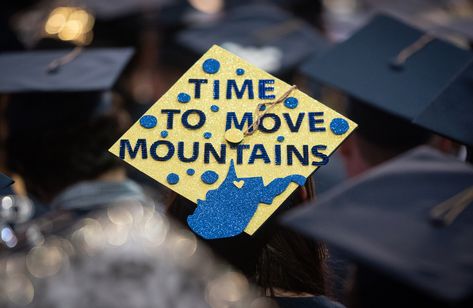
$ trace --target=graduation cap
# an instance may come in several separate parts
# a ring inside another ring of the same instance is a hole
[[[270,5],[258,5],[254,4],[235,8],[230,10],[220,19],[214,22],[192,27],[178,34],[177,41],[198,54],[203,53],[213,45],[217,44],[240,56],[255,65],[271,73],[284,73],[289,71],[313,53],[318,53],[327,49],[330,45],[316,30],[307,23],[291,15],[278,7]]]
[[[0,192],[7,188],[15,182],[12,179],[1,173],[0,174]]]
[[[93,11],[98,18],[104,19],[112,19],[143,12],[160,8],[173,1],[170,0],[115,0],[111,1],[101,0],[81,0],[82,4],[83,4],[89,9]]]
[[[0,93],[9,93],[14,94],[32,92],[80,92],[99,91],[111,89],[133,53],[132,49],[125,48],[83,49],[78,48],[71,50],[37,51],[0,54],[0,66],[2,70],[0,77]]]
[[[359,177],[340,186],[318,199],[315,205],[310,205],[288,213],[283,219],[285,224],[311,237],[324,241],[343,252],[358,264],[424,293],[427,297],[450,302],[459,302],[471,297],[473,293],[473,247],[470,242],[473,236],[473,167],[428,147],[419,147]]]
[[[355,128],[356,124],[298,90],[295,85],[291,86],[243,60],[227,50],[215,45],[211,48],[108,150],[142,172],[196,204],[196,209],[187,221],[192,230],[207,240],[237,236],[244,232],[252,236],[262,225],[305,180],[319,167],[328,162],[328,157]]]
[[[365,26],[351,37],[320,56],[310,60],[302,66],[302,71],[309,76],[322,83],[336,88],[346,93],[356,102],[364,104],[379,113],[358,112],[358,117],[352,115],[353,119],[360,124],[360,133],[363,132],[363,127],[376,124],[379,130],[368,129],[372,133],[381,132],[390,128],[380,119],[384,113],[405,122],[401,128],[391,125],[394,135],[398,132],[409,138],[413,129],[409,124],[440,96],[446,88],[453,83],[472,61],[473,55],[470,51],[464,50],[446,42],[439,40],[388,15],[377,15]]]
[[[87,118],[103,111],[110,105],[111,101],[106,93],[111,90],[120,74],[132,55],[132,49],[88,49],[76,48],[72,50],[37,51],[14,53],[5,53],[0,55],[0,67],[2,67],[2,73],[0,77],[0,93],[11,94],[9,107],[10,133],[35,127],[49,128],[54,127],[62,127],[75,123],[79,123]]]
[[[437,133],[448,137],[462,144],[473,147],[473,64],[471,64],[460,76],[457,81],[454,82],[438,97],[414,120],[415,123],[427,128]]]

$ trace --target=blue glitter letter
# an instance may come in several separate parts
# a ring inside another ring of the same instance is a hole
[[[164,140],[160,140],[155,142],[154,142],[150,148],[150,154],[154,160],[159,161],[166,161],[170,159],[173,155],[175,150],[174,146],[171,142]],[[157,147],[160,145],[166,145],[168,148],[168,153],[162,157],[157,154]]]
[[[273,94],[267,95],[266,91],[274,91],[274,87],[269,87],[265,85],[270,84],[274,84],[275,82],[274,80],[270,79],[264,79],[259,81],[259,88],[258,86],[259,92],[259,99],[275,99],[275,95]]]
[[[120,142],[120,151],[119,156],[121,159],[125,159],[125,150],[128,150],[128,153],[131,159],[135,158],[141,146],[141,158],[143,159],[147,159],[147,148],[146,139],[138,139],[133,150],[132,149],[130,142],[128,139],[121,139]]]
[[[255,144],[249,159],[249,164],[254,164],[254,161],[257,159],[263,159],[265,164],[267,164],[271,162],[269,157],[263,144]],[[262,153],[258,153],[258,151],[260,152]]]
[[[189,79],[188,82],[194,84],[194,98],[200,98],[201,90],[201,84],[205,84],[209,81],[206,79]]]
[[[291,118],[289,113],[283,113],[283,117],[284,117],[291,132],[298,132],[301,126],[305,113],[299,113],[298,117],[297,118],[296,124],[293,123],[292,118]]]
[[[281,122],[280,118],[276,115],[272,113],[267,113],[261,117],[261,121],[259,127],[260,132],[271,133],[275,132],[280,128]],[[264,125],[264,120],[267,118],[272,118],[274,121],[274,125],[271,129],[267,129]]]
[[[167,119],[167,129],[173,129],[173,124],[174,114],[180,114],[181,111],[176,109],[165,109],[161,110],[161,113],[166,114],[167,114],[168,118]]]
[[[318,158],[322,159],[322,161],[318,162],[313,161],[312,164],[314,166],[319,166],[326,165],[329,161],[329,157],[325,154],[319,152],[319,150],[326,150],[327,147],[324,145],[316,145],[312,147],[311,151],[314,156]]]
[[[178,157],[180,161],[185,162],[193,162],[197,159],[199,151],[199,142],[194,142],[193,145],[193,152],[191,157],[190,158],[186,158],[184,152],[184,142],[180,141],[182,142],[178,142]]]
[[[293,163],[293,153],[298,159],[302,165],[306,166],[309,164],[308,159],[309,158],[308,145],[303,145],[303,156],[294,145],[288,145],[287,148],[287,159],[288,165],[292,165]]]
[[[237,98],[240,99],[242,98],[244,94],[246,89],[248,89],[248,96],[249,100],[254,98],[253,88],[253,84],[251,79],[245,79],[241,88],[242,89],[238,89],[238,87],[236,81],[232,79],[231,79],[227,81],[227,89],[226,98],[231,100],[232,96],[232,90],[233,88]]]
[[[320,117],[324,115],[324,113],[322,112],[310,112],[308,113],[309,121],[309,126],[310,132],[321,132],[326,130],[325,127],[316,127],[317,123],[322,123],[325,121],[322,119],[317,119],[314,117]]]
[[[186,111],[185,111],[182,116],[182,123],[185,128],[191,129],[195,130],[200,128],[205,124],[206,118],[205,113],[200,110],[195,109],[191,109]],[[188,120],[189,116],[194,113],[198,115],[199,116],[199,120],[197,124],[193,125],[190,124]]]
[[[226,126],[225,130],[228,130],[234,127],[238,129],[243,130],[245,126],[245,124],[248,120],[248,127],[252,125],[253,123],[253,114],[250,112],[245,112],[242,118],[241,122],[238,122],[238,119],[235,112],[228,112],[227,115],[226,122]]]
[[[210,154],[212,154],[212,155],[216,161],[220,164],[225,164],[226,160],[226,144],[221,144],[220,155],[217,152],[211,143],[205,143],[204,146],[204,163],[209,165],[210,161]]]

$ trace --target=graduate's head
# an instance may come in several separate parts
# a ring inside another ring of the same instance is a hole
[[[7,132],[6,153],[8,167],[24,178],[28,191],[44,202],[48,202],[64,188],[79,181],[93,179],[103,173],[116,167],[117,163],[107,151],[127,125],[124,114],[119,107],[119,101],[112,90],[121,72],[133,54],[131,49],[76,49],[70,50],[35,51],[1,54],[0,65],[5,71],[0,78],[0,93],[6,94],[8,106],[6,112]]]
[[[344,159],[347,172],[349,176],[356,176],[371,168],[397,156],[415,147],[429,142],[432,136],[428,131],[417,126],[406,120],[373,107],[359,100],[351,99],[349,105],[347,115],[359,125],[357,130],[341,146],[341,153]]]
[[[460,102],[470,105],[471,92],[451,87],[471,62],[472,58],[471,52],[442,40],[436,39],[433,35],[416,28],[393,16],[378,14],[349,38],[318,57],[314,57],[303,66],[302,71],[321,84],[341,91],[351,99],[349,115],[358,125],[357,130],[343,145],[349,175],[354,176],[415,146],[426,142],[429,135],[417,127],[423,127],[443,135],[465,140],[468,120],[468,107],[460,106]],[[451,89],[449,98],[441,98],[447,89]],[[471,85],[463,89],[471,89]]]
[[[260,287],[269,295],[281,295],[281,291],[292,295],[297,294],[306,294],[321,295],[326,294],[326,279],[327,273],[325,262],[327,256],[325,247],[322,243],[304,237],[279,224],[278,219],[282,213],[301,204],[308,199],[310,182],[309,180],[307,185],[296,190],[283,204],[270,219],[265,222],[253,235],[242,233],[233,237],[205,241],[212,251],[243,273],[250,280]],[[187,217],[194,211],[194,204],[179,196],[174,203],[168,208],[168,213],[182,223],[186,224]]]
[[[70,185],[83,180],[91,180],[110,170],[118,167],[119,162],[107,152],[108,147],[117,139],[124,130],[126,124],[122,123],[121,114],[114,108],[111,96],[101,93],[51,93],[17,94],[12,96],[7,111],[8,128],[7,149],[7,162],[9,169],[19,174],[24,178],[27,190],[46,203],[61,191]]]

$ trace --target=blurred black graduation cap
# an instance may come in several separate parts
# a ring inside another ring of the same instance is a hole
[[[290,71],[313,53],[319,53],[329,48],[329,43],[315,29],[305,22],[293,16],[287,12],[273,5],[267,4],[252,4],[231,9],[220,19],[214,22],[197,25],[181,32],[177,37],[177,42],[199,55],[208,50],[214,43],[231,51],[259,67],[271,73],[281,74]]]
[[[473,296],[473,247],[470,242],[473,237],[473,167],[428,147],[424,146],[411,151],[361,176],[338,187],[321,197],[317,202],[289,213],[283,219],[285,224],[311,237],[325,241],[331,246],[340,250],[356,263],[420,291],[428,297],[447,302],[460,302]]]
[[[415,123],[439,134],[450,138],[462,144],[473,147],[473,62],[460,76],[455,82],[454,82],[423,111],[414,119]]]
[[[0,174],[0,195],[10,186],[15,182],[12,179],[5,175],[1,173]]]
[[[411,124],[413,120],[435,101],[446,88],[451,85],[473,60],[473,53],[437,39],[391,16],[381,14],[376,16],[365,26],[351,37],[320,56],[309,60],[302,67],[302,72],[319,82],[340,89],[352,98],[348,113],[359,125],[358,132],[376,143],[383,144],[383,137],[388,142],[409,142],[415,145],[427,137],[426,132]],[[459,101],[449,103],[456,104],[468,103]]]
[[[129,48],[113,49],[88,49],[76,48],[72,50],[36,51],[13,53],[5,53],[0,55],[0,66],[2,70],[0,77],[0,93],[11,95],[7,115],[9,122],[10,134],[35,127],[40,128],[59,128],[83,121],[107,109],[111,102],[107,97],[107,93],[115,84],[121,72],[133,54],[133,50]]]

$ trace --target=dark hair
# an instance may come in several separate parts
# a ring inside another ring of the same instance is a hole
[[[106,171],[116,168],[120,162],[106,151],[120,137],[121,131],[118,119],[113,113],[96,113],[98,104],[96,94],[27,94],[14,97],[10,103],[7,112],[8,126],[9,130],[6,144],[7,152],[7,165],[10,170],[21,175],[25,181],[27,190],[33,195],[43,201],[48,201],[68,186],[80,181],[94,179]]]
[[[281,213],[301,203],[300,191],[296,190],[257,232],[251,236],[243,233],[235,237],[208,241],[205,242],[215,253],[246,275],[248,279],[264,289],[267,295],[274,295],[278,291],[290,292],[294,294],[305,293],[316,295],[323,295],[327,293],[325,260],[327,256],[326,250],[323,244],[304,237],[284,227],[278,223],[277,218]],[[195,205],[179,196],[168,209],[169,215],[185,225],[187,216],[193,212]]]
[[[348,117],[357,122],[358,127],[355,133],[361,143],[359,148],[366,161],[372,165],[376,165],[424,143],[428,142],[432,134],[426,130],[413,124],[402,118],[370,106],[363,101],[354,98],[350,98],[347,113]]]

